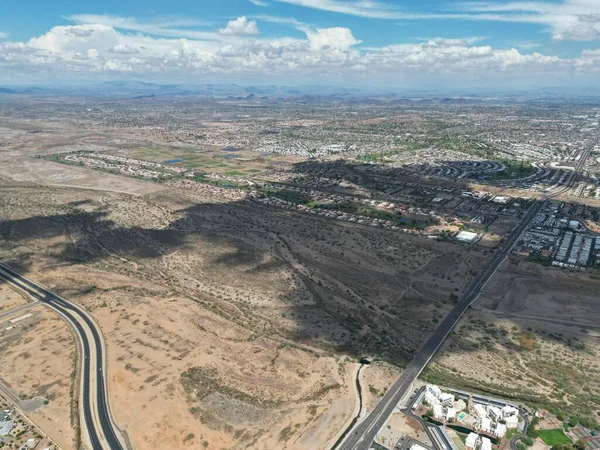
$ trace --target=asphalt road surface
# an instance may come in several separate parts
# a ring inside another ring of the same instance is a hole
[[[344,439],[334,448],[338,450],[369,450],[378,432],[385,423],[398,403],[411,388],[412,384],[420,374],[465,312],[478,296],[485,283],[490,279],[529,224],[539,211],[542,204],[541,202],[535,202],[520,223],[512,232],[502,246],[494,254],[489,262],[479,273],[461,299],[439,325],[430,337],[419,350],[398,379],[367,417],[348,432]]]
[[[77,306],[49,291],[24,277],[10,268],[0,264],[0,279],[15,285],[24,290],[35,299],[48,306],[63,315],[72,326],[79,336],[82,344],[82,369],[81,380],[83,391],[82,406],[85,424],[93,450],[103,450],[107,448],[111,450],[123,450],[123,447],[117,436],[111,420],[103,374],[104,364],[103,349],[100,332],[96,324]],[[93,339],[90,341],[82,325],[88,326],[91,331]],[[90,358],[96,358],[96,371],[92,374]],[[95,405],[97,405],[97,411],[93,410],[92,396],[95,396]],[[98,417],[97,423],[93,418]],[[99,425],[101,430],[96,429]]]

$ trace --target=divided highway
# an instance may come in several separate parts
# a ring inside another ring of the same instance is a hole
[[[125,446],[122,442],[122,437],[111,418],[106,389],[104,348],[100,329],[84,310],[42,287],[4,265],[0,264],[0,281],[3,280],[26,292],[36,300],[48,306],[62,315],[73,328],[80,339],[81,347],[81,406],[84,418],[84,425],[87,432],[92,450],[124,450]]]
[[[536,201],[531,207],[520,223],[511,233],[500,249],[496,251],[490,261],[479,273],[458,303],[442,321],[430,337],[419,350],[398,379],[367,417],[348,432],[338,445],[333,447],[337,450],[369,450],[378,432],[383,426],[398,403],[411,388],[413,383],[421,373],[468,308],[475,300],[483,287],[495,272],[519,238],[528,225],[540,210],[542,203]]]

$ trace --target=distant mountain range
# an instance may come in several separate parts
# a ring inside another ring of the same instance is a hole
[[[352,88],[338,86],[306,85],[302,86],[254,85],[245,86],[236,84],[204,84],[198,85],[162,84],[140,81],[110,81],[101,83],[63,87],[48,87],[30,86],[24,87],[10,86],[0,87],[0,95],[13,94],[40,96],[79,96],[83,97],[146,100],[158,100],[173,97],[196,97],[220,99],[224,101],[241,101],[252,102],[294,100],[307,103],[339,100],[347,102],[368,100],[393,103],[437,102],[454,104],[480,102],[492,99],[508,98],[517,99],[577,97],[582,98],[600,98],[600,88],[594,87],[543,87],[535,89],[516,89],[512,90],[483,88],[477,89],[437,89],[427,90],[403,89],[384,87]]]

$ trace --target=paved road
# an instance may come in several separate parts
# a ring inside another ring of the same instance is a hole
[[[579,175],[583,172],[584,166],[595,147],[600,141],[600,134],[582,151],[581,156],[574,169],[562,187],[557,187],[557,189],[549,192],[549,197],[555,197],[568,191],[574,186],[576,181],[579,179]]]
[[[461,299],[445,318],[417,353],[398,379],[390,388],[386,394],[366,418],[350,431],[342,442],[334,448],[338,450],[368,450],[380,428],[384,425],[398,403],[411,387],[414,381],[429,362],[454,327],[468,308],[475,300],[483,287],[504,260],[511,249],[540,209],[541,203],[535,202],[520,223],[511,233],[500,249],[496,251],[490,261],[479,273]]]
[[[82,390],[82,407],[84,415],[84,424],[87,430],[93,450],[123,450],[124,448],[119,439],[111,418],[108,404],[105,381],[103,373],[104,363],[104,354],[100,331],[97,326],[82,309],[31,281],[8,267],[0,264],[0,279],[10,283],[25,291],[35,299],[55,310],[67,320],[79,336],[82,346],[82,372],[81,376]],[[88,327],[91,331],[92,339],[89,339],[84,327]],[[94,357],[96,370],[91,371],[91,363]]]
[[[30,302],[32,303],[28,303],[25,305],[17,306],[16,308],[10,309],[7,311],[0,314],[0,320],[4,319],[8,317],[13,316],[19,313],[35,307],[39,305],[41,303],[39,302]]]

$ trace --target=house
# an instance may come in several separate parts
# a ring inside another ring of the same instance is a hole
[[[8,435],[11,431],[14,425],[12,419],[9,418],[11,417],[6,417],[0,420],[0,437]]]
[[[39,441],[35,439],[31,438],[33,439],[28,439],[25,443],[21,448],[21,450],[33,449],[38,445]]]
[[[484,406],[480,404],[475,404],[473,408],[475,412],[475,413],[480,419],[487,418],[488,416],[487,412]]]
[[[479,440],[479,435],[475,433],[470,433],[467,437],[465,441],[465,446],[467,450],[475,450],[478,444]]]
[[[515,416],[509,416],[504,419],[507,429],[513,429],[518,427],[518,424],[519,420],[518,416],[514,415]]]
[[[487,433],[491,432],[492,424],[492,422],[490,418],[486,417],[481,419],[480,428],[482,431]]]
[[[505,437],[507,429],[506,425],[499,423],[497,423],[494,431],[494,435],[499,438]]]
[[[442,393],[439,397],[439,399],[442,404],[447,405],[451,404],[454,400],[454,395],[450,393]]]
[[[490,438],[482,437],[481,441],[481,450],[492,450],[492,446]]]
[[[454,421],[456,418],[456,410],[452,407],[448,407],[446,411],[446,420],[449,421]]]
[[[435,419],[442,420],[443,418],[443,411],[442,406],[438,404],[433,406],[433,414]]]

